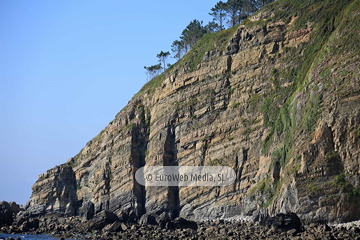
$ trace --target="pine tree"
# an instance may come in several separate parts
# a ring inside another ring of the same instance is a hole
[[[146,69],[147,80],[151,80],[152,79],[160,74],[162,67],[160,62],[159,64],[153,65],[148,67],[144,66],[145,71]]]
[[[173,41],[173,42],[171,46],[171,50],[174,54],[174,58],[178,59],[178,60],[186,53],[185,50],[184,42],[180,40],[177,40]]]
[[[217,25],[217,30],[223,30],[224,28],[224,22],[226,15],[227,4],[221,1],[218,1],[215,6],[211,9],[211,13],[208,14],[212,16],[213,16],[213,20],[218,26]],[[214,28],[214,23],[213,26]]]
[[[165,52],[161,51],[158,55],[157,53],[157,58],[159,58],[159,62],[164,64],[162,65],[164,66],[163,68],[165,72],[166,69],[166,61],[167,57],[170,55],[170,52],[166,51],[168,52]]]
[[[204,22],[196,20],[191,21],[188,26],[184,29],[180,37],[183,42],[184,42],[185,52],[186,52],[192,48],[195,44],[206,32],[206,28],[201,24]]]

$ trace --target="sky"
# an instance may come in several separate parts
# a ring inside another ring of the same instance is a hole
[[[0,0],[0,160],[0,201],[15,201],[20,204],[24,204],[30,199],[32,186],[40,174],[51,168],[64,163],[79,152],[85,145],[103,129],[140,89],[146,82],[146,75],[143,67],[157,64],[156,54],[162,51],[171,51],[171,45],[174,40],[178,39],[182,31],[192,20],[197,19],[208,23],[211,19],[210,10],[218,0],[194,0],[172,1],[167,0],[149,1],[99,0],[74,1],[66,0]]]

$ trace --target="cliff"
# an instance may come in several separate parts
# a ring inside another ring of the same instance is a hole
[[[139,219],[145,213],[160,214],[164,212],[192,219],[200,219],[239,216],[252,216],[257,219],[267,215],[291,211],[297,213],[305,222],[322,221],[346,222],[360,219],[360,171],[359,167],[360,149],[360,70],[359,65],[360,1],[302,1],[279,0],[268,5],[236,27],[204,36],[191,51],[164,73],[146,84],[99,134],[94,138],[73,158],[41,175],[33,187],[33,193],[26,207],[30,216],[61,215],[69,216],[80,215],[88,219],[105,210],[119,215],[126,213]],[[233,185],[225,187],[143,187],[136,182],[134,176],[137,168],[155,165],[198,166],[224,165],[233,168],[238,176]]]

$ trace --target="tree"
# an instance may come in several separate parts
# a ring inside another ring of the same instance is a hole
[[[241,23],[244,19],[257,10],[257,0],[229,0],[225,3],[226,5],[226,12],[228,20],[227,23],[232,27],[236,25]],[[263,0],[266,1],[271,1],[269,0]]]
[[[239,16],[239,20],[240,22],[246,18],[253,13],[257,11],[260,7],[258,8],[256,3],[260,1],[250,0],[244,0],[243,3],[242,10]],[[274,0],[263,0],[269,2]]]
[[[275,0],[258,0],[256,1],[255,2],[255,3],[258,9],[259,8],[260,8],[266,4],[273,2]]]
[[[165,72],[166,69],[166,61],[167,57],[170,55],[170,52],[166,51],[168,52],[165,52],[161,51],[158,55],[157,53],[157,58],[159,58],[159,62],[164,64],[162,65],[164,66],[163,68]]]
[[[173,42],[171,46],[171,50],[174,54],[174,58],[180,60],[182,56],[186,53],[185,50],[184,42],[180,40],[177,40],[173,41]]]
[[[217,30],[223,30],[224,28],[224,21],[226,16],[227,4],[221,1],[218,1],[215,6],[211,9],[211,13],[208,14],[212,16],[213,16],[213,20],[215,24],[212,24],[213,28],[217,23]]]
[[[151,80],[152,79],[156,76],[160,74],[162,67],[160,62],[159,64],[153,65],[148,67],[144,66],[145,71],[146,69],[147,80]]]
[[[201,24],[204,22],[196,20],[191,21],[188,26],[184,29],[180,37],[181,39],[184,43],[185,52],[186,52],[192,48],[195,44],[206,32],[206,28]]]
[[[241,0],[228,0],[226,3],[226,11],[228,18],[228,22],[231,28],[241,22],[237,21],[239,20],[239,15],[241,14],[241,10],[243,5],[243,1]]]
[[[212,33],[217,31],[220,30],[220,27],[216,22],[212,21],[208,23],[205,27],[207,33]]]

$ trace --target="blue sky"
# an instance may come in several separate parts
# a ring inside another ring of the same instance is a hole
[[[139,1],[107,0],[101,1],[13,0],[1,0],[0,5],[0,103],[0,201],[15,201],[24,205],[31,197],[31,187],[37,179],[38,175],[55,166],[64,163],[79,152],[89,140],[96,136],[114,117],[146,82],[146,76],[143,68],[157,63],[156,55],[161,51],[170,51],[171,43],[178,38],[189,22],[195,19],[202,20],[206,23],[212,19],[208,12],[216,4],[217,0],[179,1]]]

